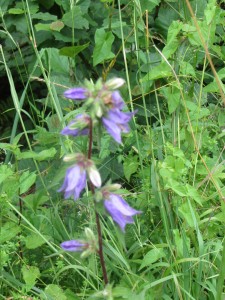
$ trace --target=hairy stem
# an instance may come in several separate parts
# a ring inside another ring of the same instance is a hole
[[[99,215],[95,207],[96,224],[97,226],[98,242],[99,248],[98,252],[100,259],[100,260],[105,286],[108,282],[108,278],[105,263],[103,252],[103,245],[101,227]],[[92,148],[93,136],[92,131],[93,133],[92,121],[90,121],[89,130],[90,130],[89,137],[88,155],[88,159],[91,159],[92,153]],[[94,186],[91,181],[90,184],[90,188],[93,195],[95,194],[95,190]]]

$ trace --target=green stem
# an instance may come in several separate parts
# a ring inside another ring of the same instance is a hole
[[[222,300],[223,287],[225,276],[225,267],[224,269],[225,261],[225,239],[224,237],[223,243],[223,247],[222,258],[220,266],[219,275],[217,285],[217,291],[216,300]]]

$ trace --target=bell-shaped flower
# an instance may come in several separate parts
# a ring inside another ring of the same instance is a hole
[[[86,114],[80,114],[75,117],[75,120],[71,121],[61,132],[61,134],[66,135],[78,136],[81,135],[88,135],[89,133],[89,127],[91,120],[90,116]]]
[[[122,142],[121,137],[121,133],[128,133],[130,130],[128,123],[132,117],[136,112],[123,112],[118,109],[111,109],[110,111],[109,109],[107,116],[102,118],[102,121],[103,125],[109,134],[113,137],[116,142],[120,143]]]
[[[83,100],[87,98],[87,94],[88,94],[86,89],[82,87],[78,87],[76,88],[72,88],[64,92],[64,96],[67,98],[74,100]]]
[[[94,164],[91,160],[86,158],[83,154],[77,154],[70,156],[66,156],[64,160],[66,161],[70,161],[75,160],[76,162],[77,163],[67,169],[64,181],[62,186],[61,187],[58,191],[59,192],[64,192],[64,196],[66,200],[67,199],[72,196],[73,196],[74,200],[77,200],[79,198],[82,191],[85,187],[86,185],[87,175],[87,173],[90,180],[94,186],[99,187],[101,186],[101,178],[99,173]]]
[[[59,192],[60,192],[64,191],[64,195],[65,199],[67,199],[71,196],[73,195],[74,200],[77,200],[80,196],[81,191],[85,188],[86,184],[86,171],[83,167],[78,164],[75,165],[67,169],[63,185],[62,186],[58,191]]]
[[[129,205],[120,195],[111,193],[107,193],[109,194],[106,194],[106,198],[104,200],[104,204],[105,208],[109,213],[114,221],[119,225],[123,232],[125,229],[126,224],[130,223],[134,223],[133,217],[137,214],[139,214],[142,212],[136,210],[130,206]]]
[[[78,240],[68,240],[70,241],[66,241],[60,244],[61,248],[66,251],[75,252],[81,252],[85,250],[89,246],[88,243],[83,242]]]
[[[120,94],[120,92],[116,90],[117,91],[112,92],[111,97],[112,100],[111,100],[113,108],[119,109],[123,109],[124,105],[124,101]]]

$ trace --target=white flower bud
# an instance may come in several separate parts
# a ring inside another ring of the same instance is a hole
[[[111,89],[116,89],[122,86],[125,82],[125,80],[121,78],[115,78],[108,80],[106,83],[107,87]]]
[[[88,171],[88,174],[90,179],[94,186],[99,187],[100,187],[102,182],[101,183],[101,178],[99,173],[97,169],[94,167],[90,167]]]

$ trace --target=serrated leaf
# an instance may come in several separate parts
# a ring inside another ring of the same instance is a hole
[[[7,178],[13,174],[13,171],[6,165],[0,165],[0,184],[7,179]]]
[[[131,175],[135,173],[137,170],[139,166],[138,158],[137,156],[134,156],[130,157],[126,157],[123,164],[123,168],[125,177],[128,181],[129,183]]]
[[[41,161],[49,159],[54,157],[56,153],[56,149],[52,147],[52,148],[47,149],[42,151],[38,153],[37,153],[33,151],[27,151],[18,153],[17,158],[19,160],[23,159],[27,159],[32,158],[38,161]]]
[[[157,249],[159,248],[155,248],[151,250],[144,256],[144,257],[142,261],[141,265],[139,269],[140,270],[147,266],[149,266],[154,263],[161,258],[166,256],[166,255],[163,249],[161,248]]]
[[[67,298],[60,287],[57,285],[53,284],[49,284],[45,289],[46,294],[47,294],[53,298],[55,300],[67,300]]]
[[[64,26],[64,23],[63,22],[58,20],[59,21],[52,22],[50,25],[50,29],[54,31],[60,32],[62,28],[63,30]]]
[[[162,89],[162,93],[163,93],[165,98],[166,98],[168,106],[169,114],[171,114],[176,110],[180,103],[180,92],[177,88],[167,87],[163,87]]]
[[[20,183],[20,193],[22,194],[28,191],[30,187],[34,184],[36,180],[36,176],[35,172],[30,173],[29,171],[25,171],[20,177],[19,181]]]
[[[16,224],[12,222],[7,222],[1,227],[0,236],[0,244],[4,243],[4,242],[8,241],[16,236],[20,231],[20,227]]]
[[[76,46],[64,47],[59,50],[59,55],[65,56],[73,58],[74,57],[79,53],[81,52],[89,46],[89,43],[86,43],[86,44],[78,46]]]
[[[48,12],[42,13],[43,12],[39,12],[37,13],[33,15],[32,14],[32,19],[37,19],[45,21],[55,21],[57,20],[57,16],[55,15],[49,14]]]
[[[12,8],[8,10],[9,15],[10,14],[14,14],[16,15],[20,14],[24,14],[24,10],[19,8]]]
[[[111,59],[115,56],[114,53],[111,52],[111,48],[114,40],[115,38],[112,32],[105,32],[105,31],[102,27],[101,29],[97,29],[95,33],[95,46],[93,54],[93,63],[95,67],[98,64],[102,63],[106,60]]]
[[[147,81],[154,80],[161,78],[169,77],[172,76],[172,71],[170,67],[164,62],[151,69],[149,73],[144,76],[141,80],[143,82]]]
[[[32,234],[31,234],[25,237],[24,239],[26,246],[27,249],[35,249],[41,246],[45,243],[45,241],[41,236],[34,233]],[[43,236],[47,239],[49,239],[51,238],[47,236]]]
[[[29,290],[35,285],[37,279],[40,275],[40,272],[38,267],[34,266],[29,266],[23,265],[22,270],[23,278],[26,284],[26,289]]]
[[[50,26],[50,24],[47,24],[39,23],[35,25],[36,32],[37,31],[42,31],[40,30],[47,31],[51,31]]]
[[[71,11],[63,15],[62,21],[66,24],[64,25],[66,25],[71,28],[82,29],[88,29],[89,25],[89,24],[88,20],[84,17],[83,18],[83,13],[80,7],[79,6],[75,6]]]

